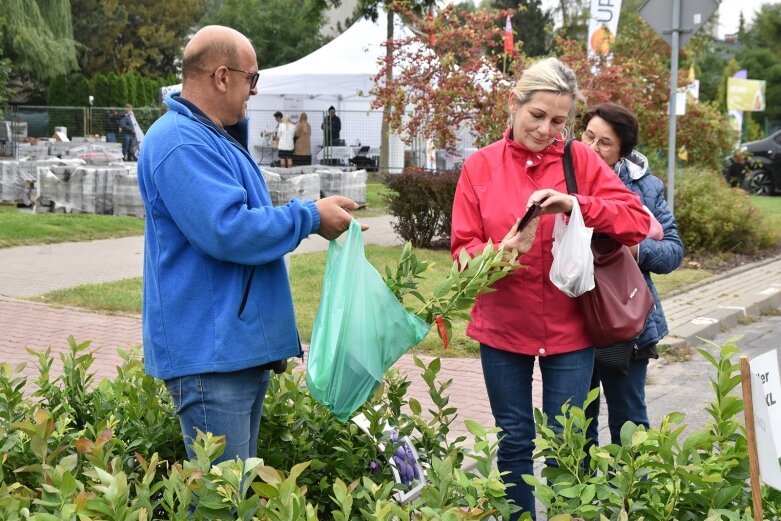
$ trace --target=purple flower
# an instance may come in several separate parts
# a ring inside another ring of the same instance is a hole
[[[369,467],[370,471],[373,476],[377,476],[379,474],[380,470],[379,466],[376,462],[372,460],[369,465]]]

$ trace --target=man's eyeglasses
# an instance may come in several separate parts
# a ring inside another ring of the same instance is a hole
[[[246,79],[250,80],[250,89],[255,88],[258,82],[259,78],[259,72],[251,73],[247,71],[226,66],[224,67],[230,71],[243,73]],[[217,71],[215,70],[209,77],[214,77]]]
[[[582,140],[586,145],[591,146],[595,143],[597,149],[604,152],[609,150],[615,147],[615,144],[611,141],[604,138],[597,140],[595,135],[589,131],[584,131],[582,135]]]

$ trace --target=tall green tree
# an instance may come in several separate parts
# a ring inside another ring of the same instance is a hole
[[[0,104],[4,103],[10,96],[10,91],[9,84],[12,67],[10,59],[5,56],[1,45],[0,47]],[[4,26],[2,13],[0,13],[0,42],[2,42],[3,38],[2,34],[4,30]]]
[[[114,72],[119,74],[136,73],[149,77],[156,78],[175,71],[188,35],[206,10],[206,0],[179,0],[174,4],[152,0],[72,0],[74,20],[74,34],[80,45],[79,61],[83,72],[89,76],[99,72],[107,73]]]
[[[567,39],[578,41],[582,41],[585,48],[586,43],[590,13],[590,0],[560,0],[553,14],[558,17],[561,22],[556,32],[556,36]]]
[[[775,121],[781,121],[781,3],[763,5],[757,12],[753,21],[746,31],[743,40],[743,46],[736,56],[741,67],[747,70],[749,79],[766,80],[766,110],[762,113],[751,113],[751,117],[758,123],[763,126],[765,118]]]
[[[543,9],[541,0],[492,0],[489,6],[497,10],[510,9],[516,10],[511,19],[515,41],[520,43],[520,52],[527,57],[535,57],[547,55],[550,51],[552,43],[551,35],[553,24],[553,18],[552,13]]]
[[[763,47],[768,49],[781,59],[781,3],[769,3],[764,5],[758,10],[754,19],[750,27],[746,32],[745,37],[745,43],[747,47]]]
[[[79,44],[78,51],[78,60],[82,73],[89,77],[93,76],[98,73],[104,73],[120,71],[126,69],[119,59],[119,52],[122,33],[128,27],[128,12],[124,5],[118,0],[71,0],[71,8],[74,15],[73,25],[75,37]]]
[[[75,43],[73,39],[70,4],[67,0],[3,0],[2,17],[0,21],[0,53],[10,60],[12,69],[10,74],[15,80],[12,87],[16,101],[24,101],[35,91],[39,91],[48,80],[59,75],[66,74],[77,68]]]
[[[321,47],[327,41],[318,33],[324,20],[324,11],[327,4],[324,0],[223,0],[218,8],[211,7],[212,14],[206,16],[202,21],[203,25],[214,24],[229,26],[245,34],[253,43],[257,54],[260,67],[264,69],[293,62]]]

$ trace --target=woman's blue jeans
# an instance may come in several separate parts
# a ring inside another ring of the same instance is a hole
[[[628,375],[613,374],[605,375],[600,375],[598,368],[594,368],[591,387],[596,388],[601,385],[608,409],[608,422],[611,438],[611,443],[621,444],[620,433],[621,429],[626,422],[630,421],[635,424],[650,427],[645,399],[645,388],[647,372],[648,359],[634,359],[630,361]],[[586,411],[587,417],[592,420],[587,430],[587,437],[597,444],[599,431],[598,421],[600,409],[600,396],[590,404]]]
[[[501,472],[510,472],[502,478],[508,485],[507,496],[536,519],[535,501],[531,487],[522,480],[521,475],[533,473],[533,455],[535,432],[532,396],[532,374],[536,357],[503,351],[481,344],[481,362],[491,409],[497,426],[501,429],[497,460],[498,467]],[[550,427],[558,432],[562,428],[554,418],[561,413],[561,406],[569,399],[573,405],[581,407],[589,390],[593,368],[594,350],[589,348],[563,354],[540,357],[539,362],[543,385],[542,408],[548,419]],[[512,518],[518,519],[520,512]]]
[[[190,445],[196,436],[196,429],[216,435],[224,435],[226,439],[225,452],[212,463],[238,458],[244,459],[256,457],[263,402],[270,378],[269,370],[256,367],[228,373],[207,373],[174,378],[165,381],[166,386],[175,404],[188,456],[191,460],[196,456]]]

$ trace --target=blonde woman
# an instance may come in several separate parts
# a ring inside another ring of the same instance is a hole
[[[498,453],[498,466],[508,484],[507,495],[524,511],[536,516],[532,487],[523,482],[522,475],[532,473],[535,430],[532,395],[532,372],[536,360],[542,376],[542,406],[554,431],[562,429],[555,419],[565,401],[581,407],[590,387],[594,354],[577,301],[562,293],[548,278],[552,262],[552,232],[556,213],[569,213],[577,201],[587,225],[597,233],[606,233],[627,246],[639,243],[647,236],[650,221],[637,196],[628,189],[597,154],[578,141],[571,146],[579,194],[567,195],[562,159],[566,130],[574,118],[576,101],[581,98],[573,72],[559,60],[550,57],[527,68],[508,97],[511,124],[500,140],[474,153],[465,161],[456,191],[453,208],[451,250],[455,259],[464,248],[471,254],[482,251],[490,239],[495,246],[517,251],[522,269],[495,284],[493,292],[478,297],[466,334],[479,342],[484,377],[493,416],[501,431]],[[519,219],[533,203],[541,203],[541,214],[519,232]]]
[[[311,127],[308,121],[308,117],[306,113],[302,112],[296,125],[294,137],[295,144],[294,151],[294,156],[297,161],[304,164],[311,164]]]

